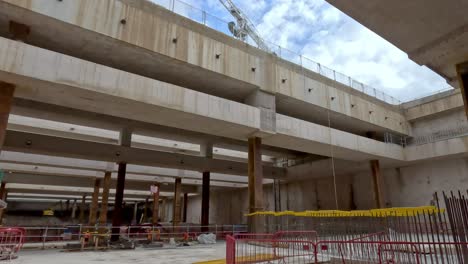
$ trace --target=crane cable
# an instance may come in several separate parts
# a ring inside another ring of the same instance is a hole
[[[325,83],[326,82],[322,82],[322,87],[326,88],[327,100],[326,98],[327,104],[327,118],[329,131],[330,149],[331,164],[332,170],[333,180],[334,194],[336,210],[339,210],[338,196],[337,189],[337,183],[335,167],[334,150],[333,142],[332,137],[331,118],[330,116],[331,106],[331,102],[332,98],[330,96],[329,91],[330,93],[329,88]],[[318,64],[319,69],[319,73],[321,73],[322,69],[320,64]],[[325,76],[327,75],[322,75]]]

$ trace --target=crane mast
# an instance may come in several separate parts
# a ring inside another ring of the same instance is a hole
[[[265,42],[259,35],[256,30],[255,26],[253,24],[243,12],[230,0],[219,0],[221,3],[236,20],[237,24],[234,22],[230,22],[228,25],[229,29],[234,36],[242,41],[246,41],[248,35],[250,36],[260,49],[265,50],[263,51],[271,52],[270,48]]]

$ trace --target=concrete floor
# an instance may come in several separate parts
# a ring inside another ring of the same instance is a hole
[[[61,264],[65,263],[70,264],[104,263],[121,264],[136,263],[169,264],[180,263],[186,264],[195,262],[225,258],[225,243],[220,241],[217,245],[198,245],[190,247],[171,249],[148,249],[138,248],[134,250],[110,251],[103,252],[99,251],[79,252],[61,252],[58,250],[24,250],[19,253],[19,258],[11,261],[11,263],[18,264]]]

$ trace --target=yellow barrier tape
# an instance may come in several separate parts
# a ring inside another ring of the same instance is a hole
[[[420,207],[409,207],[387,208],[383,209],[361,210],[348,211],[332,210],[308,211],[299,212],[287,211],[277,212],[269,211],[253,212],[255,213],[246,214],[246,216],[256,216],[260,215],[277,216],[286,216],[309,217],[389,217],[396,216],[400,217],[421,215],[426,214],[444,213],[446,209],[439,209],[434,206],[424,206]]]

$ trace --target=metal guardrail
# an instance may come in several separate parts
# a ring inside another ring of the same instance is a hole
[[[400,105],[402,102],[394,97],[370,86],[362,83],[348,76],[320,64],[306,57],[301,54],[282,47],[278,45],[268,42],[273,54],[285,60],[301,66],[303,68],[314,72],[351,88],[375,98],[383,102],[394,105]],[[180,0],[153,0],[151,1],[173,12],[183,16],[232,37],[233,36],[228,27],[229,22],[210,14],[203,10],[192,6]],[[246,43],[247,43],[258,48],[255,43],[251,38],[247,38]]]
[[[384,143],[395,144],[400,145],[405,147],[408,146],[415,146],[427,144],[445,140],[467,136],[468,136],[468,124],[466,125],[461,125],[455,128],[444,129],[425,135],[418,136],[414,137],[405,137],[392,134],[388,132],[384,133]]]
[[[157,236],[157,240],[165,241],[171,238],[180,239],[187,239],[196,240],[197,236],[203,233],[214,233],[218,239],[223,239],[228,235],[238,234],[247,232],[247,225],[210,225],[206,226],[194,225],[183,225],[175,226],[169,225],[165,226],[139,225],[134,226],[123,226],[117,227],[120,231],[119,235],[135,241],[148,239],[148,235]],[[49,244],[60,242],[78,242],[87,235],[91,236],[95,235],[104,236],[108,238],[113,235],[112,231],[113,227],[109,225],[105,226],[67,225],[69,226],[38,226],[20,227],[25,230],[24,241],[27,245],[44,249]]]

